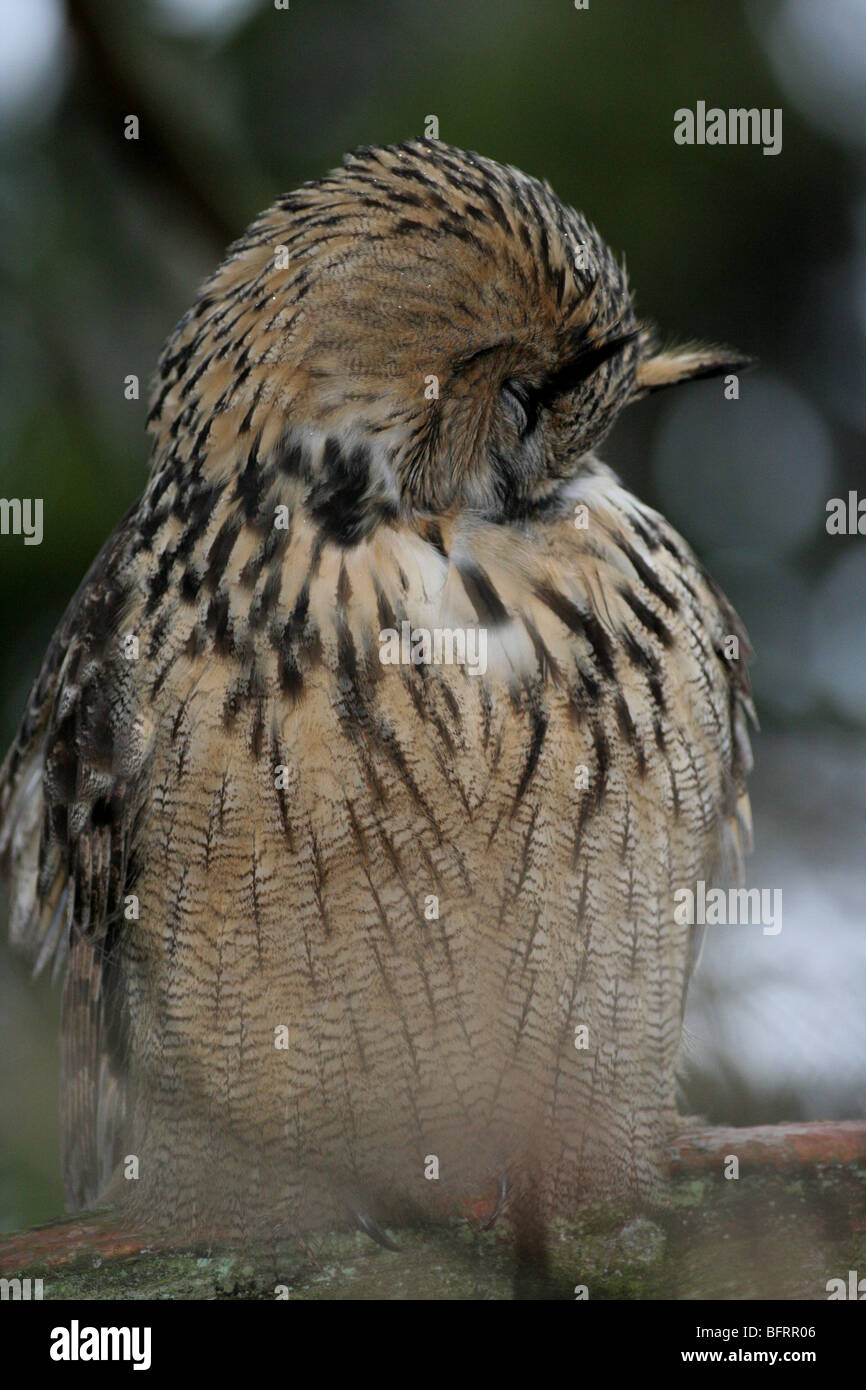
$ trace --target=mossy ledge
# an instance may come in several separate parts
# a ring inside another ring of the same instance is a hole
[[[670,1149],[671,1181],[664,1203],[637,1215],[610,1208],[584,1210],[551,1228],[545,1297],[575,1299],[584,1288],[589,1299],[825,1299],[827,1280],[866,1270],[866,1122],[830,1122],[736,1130],[700,1129],[682,1135]],[[508,1216],[491,1232],[461,1222],[429,1229],[389,1231],[399,1250],[385,1250],[360,1232],[337,1233],[317,1239],[314,1248],[252,1256],[232,1248],[178,1249],[165,1239],[124,1227],[112,1212],[104,1209],[0,1238],[0,1274],[7,1279],[41,1279],[43,1299],[58,1300],[494,1300],[515,1298],[515,1270]],[[739,1159],[739,1177],[726,1177],[730,1155]]]

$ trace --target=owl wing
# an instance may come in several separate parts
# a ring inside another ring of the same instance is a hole
[[[689,552],[696,578],[704,586],[707,602],[706,612],[717,633],[727,639],[736,638],[741,659],[726,662],[728,681],[727,689],[730,727],[728,759],[724,770],[723,795],[719,810],[719,843],[718,862],[711,867],[712,879],[721,885],[741,886],[745,877],[745,858],[753,850],[753,829],[751,807],[746,781],[753,764],[749,727],[758,725],[752,700],[747,665],[753,654],[747,634],[739,617],[717,584]],[[695,926],[691,936],[691,954],[683,992],[683,1014],[691,977],[699,964],[706,928]]]
[[[131,591],[125,560],[126,542],[122,526],[103,548],[66,611],[32,689],[18,733],[0,772],[0,871],[11,887],[10,939],[33,959],[35,975],[51,961],[55,978],[65,970],[61,1067],[64,1182],[69,1206],[81,1207],[99,1195],[118,1159],[124,1114],[122,1013],[112,1005],[114,973],[112,947],[123,918],[124,898],[135,882],[134,848],[143,805],[142,776],[146,731],[135,707],[134,662],[123,654],[122,633]]]

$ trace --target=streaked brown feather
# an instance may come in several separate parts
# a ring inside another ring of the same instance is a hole
[[[107,1192],[147,1215],[204,1230],[324,1223],[375,1205],[388,1214],[450,1209],[504,1168],[547,1210],[596,1192],[651,1193],[675,1118],[675,1069],[694,938],[672,916],[676,888],[739,870],[748,841],[748,676],[720,650],[725,635],[745,636],[732,610],[681,539],[598,462],[593,449],[637,386],[657,383],[621,270],[588,223],[520,172],[428,142],[352,155],[345,170],[281,200],[235,244],[167,345],[153,399],[154,464],[148,489],[100,555],[59,628],[0,779],[0,860],[13,885],[12,936],[42,964],[65,961],[63,1114],[67,1191],[76,1205]],[[485,627],[489,668],[475,677],[460,666],[384,666],[379,658],[381,629],[404,622],[423,628]],[[568,383],[523,436],[500,387],[519,372],[530,392]],[[116,1167],[126,1153],[139,1156],[141,1178],[127,1183]],[[423,1178],[428,1154],[440,1157],[441,1188]],[[589,1051],[574,1048],[577,1025],[590,1027]],[[586,530],[573,525],[578,503],[589,511]],[[576,268],[575,244],[589,250],[587,269]]]

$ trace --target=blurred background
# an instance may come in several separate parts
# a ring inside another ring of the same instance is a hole
[[[678,525],[737,604],[757,650],[753,678],[761,725],[752,784],[756,842],[748,883],[783,892],[783,931],[766,937],[757,926],[712,927],[689,1007],[689,1108],[721,1124],[866,1115],[866,535],[827,535],[827,501],[866,487],[866,0],[620,0],[579,10],[566,0],[289,0],[95,0],[0,0],[0,497],[44,498],[43,544],[0,536],[0,742],[8,745],[52,630],[99,546],[144,486],[148,457],[144,427],[147,387],[162,342],[228,244],[276,195],[329,170],[349,147],[422,136],[428,116],[438,117],[440,138],[544,176],[626,257],[640,312],[672,338],[728,342],[760,359],[732,403],[714,381],[660,395],[628,411],[600,452],[634,489]],[[6,951],[0,946],[0,1230],[24,1226],[62,1211],[57,1124],[58,992]],[[782,153],[770,157],[756,147],[675,145],[674,111],[696,106],[783,108]],[[125,399],[124,378],[140,378],[141,399]],[[124,139],[126,116],[139,117],[139,140]]]

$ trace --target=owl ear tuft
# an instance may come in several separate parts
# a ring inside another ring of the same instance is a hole
[[[697,344],[659,351],[648,333],[645,339],[642,335],[643,354],[637,366],[634,383],[634,395],[639,396],[683,382],[737,372],[753,366],[756,360],[731,349]]]

